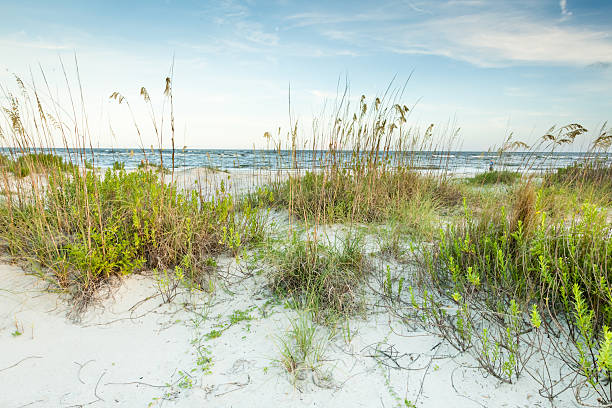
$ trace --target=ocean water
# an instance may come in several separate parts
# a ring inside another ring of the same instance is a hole
[[[501,169],[527,171],[542,171],[562,167],[589,159],[597,158],[611,163],[612,155],[577,152],[507,152],[500,155],[494,152],[474,151],[431,152],[421,151],[417,152],[390,153],[386,158],[391,165],[398,162],[409,163],[417,168],[437,170],[446,169],[455,173],[477,173],[488,169],[492,162],[494,169]],[[305,169],[321,167],[330,159],[327,152],[307,150],[296,151],[295,155],[290,151],[262,150],[222,150],[189,149],[175,151],[174,167],[180,169],[189,169],[201,167],[210,167],[227,170],[242,169],[270,170],[297,168]],[[159,165],[161,160],[159,151],[127,149],[95,148],[85,150],[86,159],[100,168],[110,168],[116,162],[124,163],[126,169],[135,169],[144,160]],[[39,152],[51,152],[62,157],[67,161],[80,164],[82,159],[73,151],[58,149],[40,149]],[[172,167],[172,150],[162,150],[164,167]],[[351,159],[353,152],[345,151],[336,154],[336,159],[346,162]],[[1,148],[0,153],[7,155],[18,152],[16,148]]]

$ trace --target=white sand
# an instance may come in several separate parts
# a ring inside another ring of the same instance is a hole
[[[310,375],[296,383],[279,364],[278,340],[296,314],[279,304],[272,305],[262,277],[250,277],[216,289],[214,297],[204,293],[179,296],[169,305],[161,305],[160,296],[140,302],[157,294],[153,278],[145,276],[131,276],[115,289],[113,296],[90,310],[79,324],[65,318],[70,306],[57,295],[43,291],[40,279],[26,275],[19,267],[0,264],[0,407],[61,407],[87,405],[97,407],[115,406],[120,407],[168,406],[261,407],[281,406],[312,407],[381,407],[404,406],[404,397],[420,407],[517,407],[550,406],[547,400],[539,396],[537,384],[525,374],[517,384],[503,384],[475,369],[476,363],[468,355],[460,355],[437,337],[423,332],[408,332],[404,325],[384,313],[371,314],[365,319],[356,318],[349,324],[354,337],[348,343],[339,332],[329,341],[319,377]],[[208,340],[203,335],[225,326],[234,310],[248,310],[253,320],[239,322],[223,332],[220,337]],[[206,347],[212,359],[209,375],[197,365],[196,347]],[[393,362],[385,358],[374,359],[377,349],[398,352],[398,362],[408,370],[388,368]],[[571,393],[567,392],[555,401],[555,406],[576,406]],[[226,259],[222,269],[235,273],[235,263]],[[16,328],[24,334],[13,337]],[[191,379],[191,386],[184,381],[185,377]],[[330,379],[320,378],[329,373]]]

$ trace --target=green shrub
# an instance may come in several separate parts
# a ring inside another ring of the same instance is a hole
[[[241,213],[236,212],[233,198],[221,189],[212,200],[204,200],[197,191],[181,192],[175,186],[163,184],[155,173],[141,170],[130,173],[108,170],[103,178],[90,171],[84,175],[77,171],[70,173],[49,173],[47,194],[0,206],[0,238],[6,240],[14,256],[31,258],[50,270],[59,286],[75,290],[77,294],[84,293],[91,294],[98,285],[114,275],[125,275],[144,269],[179,269],[184,280],[196,286],[203,286],[210,268],[210,257],[225,251],[236,252],[247,243],[262,237],[263,225],[259,210],[246,206]]]
[[[30,153],[18,156],[13,160],[5,156],[1,156],[0,161],[0,167],[4,168],[18,177],[23,177],[27,176],[33,171],[36,173],[43,173],[50,170],[61,171],[69,171],[74,169],[77,167],[69,162],[65,162],[62,157],[49,153]]]
[[[442,231],[433,256],[425,253],[421,279],[430,289],[426,294],[427,304],[438,311],[428,314],[444,332],[449,325],[454,332],[469,326],[473,329],[469,345],[479,346],[474,355],[489,372],[503,380],[519,373],[519,334],[507,335],[503,333],[523,333],[530,327],[528,311],[533,304],[542,312],[536,316],[537,325],[553,333],[561,332],[566,340],[552,340],[560,358],[587,381],[607,404],[612,396],[600,376],[610,378],[609,365],[599,350],[607,347],[608,329],[612,323],[612,289],[608,282],[612,273],[612,227],[606,217],[606,212],[589,203],[583,204],[569,220],[557,220],[550,222],[541,206],[541,191],[534,197],[527,184],[520,189],[522,198],[518,198],[510,208],[498,206],[499,217],[485,217],[481,214],[474,215],[466,208],[464,220]],[[455,316],[444,314],[430,294],[436,293],[463,308],[469,306],[470,312]],[[515,324],[507,321],[512,304],[516,311]],[[492,358],[491,353],[495,344],[501,345]],[[487,331],[481,333],[474,331],[475,327],[484,327]],[[595,367],[603,367],[605,371],[598,373]],[[445,331],[447,337],[456,336]]]
[[[506,184],[511,184],[516,182],[521,177],[520,173],[506,170],[499,171],[490,171],[483,173],[478,174],[472,177],[467,179],[468,184],[480,185],[497,184],[497,183]]]
[[[123,162],[115,161],[114,160],[112,169],[115,170],[124,170],[125,168],[125,163]]]
[[[149,170],[155,170],[164,174],[169,174],[170,170],[164,167],[160,164],[160,165],[146,161],[142,160],[138,165],[138,169]]]
[[[575,163],[566,167],[547,173],[544,178],[544,184],[548,186],[562,186],[577,190],[587,190],[592,189],[609,202],[612,201],[612,162],[596,159],[580,163]]]

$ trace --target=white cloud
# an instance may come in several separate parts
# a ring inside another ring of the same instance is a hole
[[[572,12],[568,11],[567,6],[567,0],[560,0],[559,4],[561,11],[562,16],[561,19],[563,21],[567,20],[571,15],[572,17]]]
[[[494,67],[528,63],[584,66],[595,64],[612,64],[612,33],[609,29],[562,24],[557,18],[539,16],[523,10],[492,9],[488,11],[468,10],[462,5],[458,10],[427,18],[410,19],[400,13],[385,17],[375,13],[369,21],[364,14],[350,17],[315,14],[311,13],[291,16],[292,21],[300,26],[306,25],[318,27],[318,33],[330,41],[346,43],[358,47],[361,52],[385,50],[401,54],[438,55],[469,62],[477,66]],[[564,8],[565,18],[572,14]],[[384,24],[379,23],[385,18]]]
[[[517,63],[549,63],[563,65],[574,65],[585,66],[590,64],[607,63],[612,62],[612,38],[609,32],[560,26],[556,24],[527,20],[521,15],[513,16],[494,14],[486,14],[440,20],[429,23],[428,27],[440,36],[441,41],[428,44],[432,54],[447,55],[457,59],[463,59],[482,66],[496,66]]]
[[[276,33],[266,32],[261,24],[242,21],[235,24],[235,28],[239,37],[250,42],[267,47],[277,46],[279,42],[279,37]]]

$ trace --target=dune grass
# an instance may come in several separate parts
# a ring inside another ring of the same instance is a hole
[[[75,311],[80,312],[110,279],[146,270],[154,270],[166,301],[178,284],[185,284],[192,288],[207,288],[215,263],[212,259],[220,253],[236,254],[242,247],[263,237],[263,213],[247,205],[238,206],[233,196],[221,186],[211,195],[202,191],[208,187],[198,183],[194,190],[180,190],[173,179],[149,167],[127,172],[123,163],[117,162],[103,174],[93,168],[88,158],[91,152],[78,146],[69,146],[69,140],[83,141],[78,136],[87,130],[76,128],[74,135],[67,135],[64,127],[51,125],[47,119],[56,107],[39,104],[35,112],[28,111],[32,104],[27,88],[19,81],[22,91],[19,96],[11,96],[11,106],[3,111],[11,113],[1,130],[4,140],[19,147],[22,154],[3,159],[0,174],[4,198],[0,203],[0,237],[15,259],[27,261],[27,267],[36,271],[56,288],[69,292],[75,300]],[[60,157],[50,154],[33,153],[44,149],[46,141],[54,134],[65,143],[66,151],[79,164],[65,163]],[[73,123],[84,123],[69,116],[63,120]]]
[[[269,257],[273,267],[269,275],[270,285],[278,295],[292,299],[301,308],[311,311],[318,321],[332,320],[339,316],[347,315],[359,309],[359,301],[360,287],[371,271],[371,266],[362,246],[362,240],[354,234],[350,234],[336,242],[323,243],[313,238],[305,238],[295,232],[288,243],[280,245],[272,250]]]
[[[577,162],[564,168],[560,168],[547,174],[544,181],[547,186],[558,186],[571,187],[572,189],[580,191],[593,190],[601,196],[602,200],[612,204],[612,162],[601,159],[593,159],[582,162]]]
[[[474,185],[506,184],[511,184],[516,182],[520,177],[519,173],[506,170],[495,170],[478,174],[472,177],[467,179],[467,182]]]
[[[74,169],[75,165],[69,162],[65,162],[62,157],[49,153],[33,153],[17,154],[13,150],[14,159],[7,155],[0,155],[0,170],[11,173],[17,177],[26,177],[32,173],[36,174],[43,173],[50,169],[57,169],[63,171],[69,171]]]
[[[409,207],[414,203],[427,202],[434,208],[445,206],[457,206],[461,201],[461,192],[453,183],[422,175],[406,166],[390,169],[376,167],[362,172],[327,167],[320,172],[306,172],[303,176],[290,178],[272,189],[273,205],[290,209],[295,215],[304,220],[318,220],[322,222],[380,222],[395,218],[409,218],[410,214]]]

